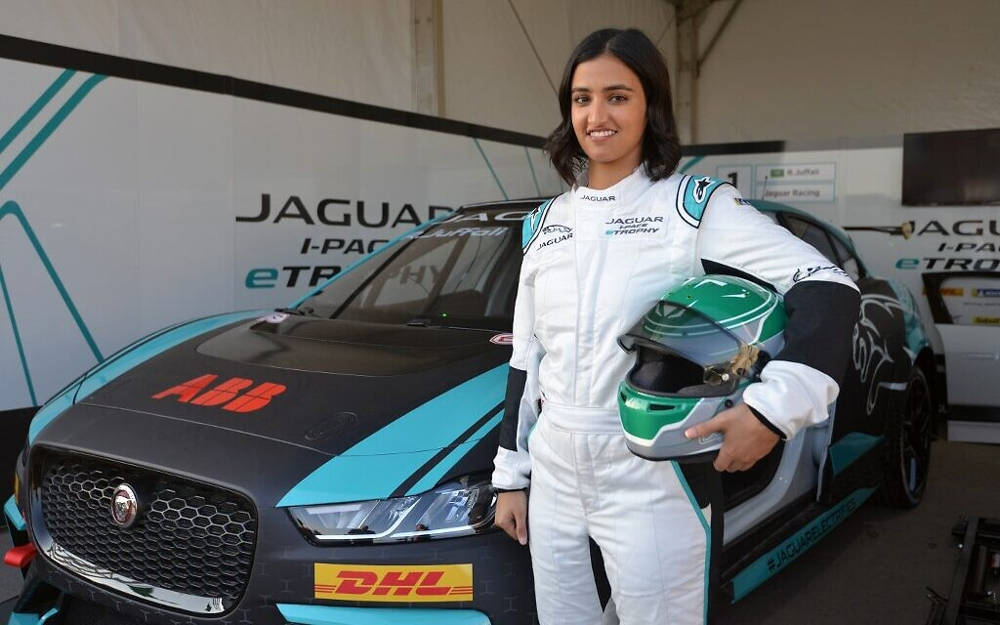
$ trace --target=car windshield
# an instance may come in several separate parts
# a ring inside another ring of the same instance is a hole
[[[374,323],[464,327],[498,330],[511,328],[516,287],[521,255],[519,246],[522,219],[533,206],[516,209],[467,209],[421,231],[409,235],[367,258],[357,266],[336,278],[322,290],[300,304],[298,312],[321,317]]]

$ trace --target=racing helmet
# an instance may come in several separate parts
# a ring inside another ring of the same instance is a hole
[[[636,354],[635,363],[619,386],[618,399],[619,412],[628,447],[635,454],[646,459],[694,462],[709,460],[722,444],[722,435],[718,433],[689,441],[684,435],[684,430],[703,422],[740,401],[745,388],[757,379],[765,363],[783,347],[786,315],[781,298],[776,294],[748,280],[732,276],[710,274],[690,278],[666,293],[635,325],[619,338],[620,347]]]

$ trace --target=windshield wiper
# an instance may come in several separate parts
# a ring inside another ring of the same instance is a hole
[[[275,312],[299,316],[313,316],[314,311],[315,309],[311,307],[293,308],[282,307],[277,309],[276,307]]]
[[[410,320],[405,323],[406,326],[417,327],[426,327],[439,326],[439,324],[435,324],[432,319],[426,318],[415,318]]]

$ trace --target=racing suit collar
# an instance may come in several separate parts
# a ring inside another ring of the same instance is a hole
[[[585,170],[581,172],[571,192],[574,203],[582,206],[593,207],[608,207],[630,202],[653,184],[646,175],[644,166],[640,164],[633,172],[613,185],[605,189],[593,189],[585,186],[589,173]]]

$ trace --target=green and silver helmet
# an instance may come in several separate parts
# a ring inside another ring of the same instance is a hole
[[[707,459],[722,445],[722,435],[717,433],[697,440],[689,440],[683,435],[686,429],[705,421],[739,401],[745,388],[759,376],[760,368],[784,346],[785,311],[780,296],[748,280],[730,276],[712,274],[688,279],[665,294],[618,342],[625,350],[636,353],[635,364],[619,387],[618,406],[628,447],[635,454],[651,460],[699,461]]]

